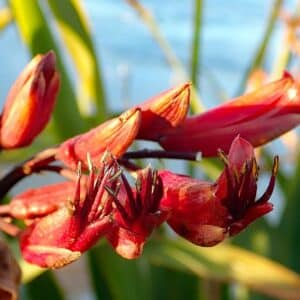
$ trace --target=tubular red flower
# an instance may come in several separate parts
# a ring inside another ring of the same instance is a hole
[[[157,140],[164,149],[171,151],[201,151],[203,156],[216,156],[219,148],[227,152],[235,136],[239,135],[247,140],[255,147],[266,143],[299,125],[300,121],[300,95],[299,86],[289,74],[285,73],[283,77],[279,80],[266,85],[255,91],[232,100],[206,112],[195,116],[186,118],[182,125],[175,129],[171,129],[163,134]]]
[[[15,196],[9,204],[0,205],[0,215],[9,217],[28,221],[32,219],[39,218],[43,217],[51,213],[64,206],[68,203],[69,199],[74,195],[76,188],[76,183],[71,181],[66,181],[68,182],[63,182],[27,190]],[[84,186],[81,186],[81,198],[83,199],[85,196],[85,190]]]
[[[56,158],[60,160],[70,167],[75,169],[78,163],[81,162],[85,168],[87,167],[85,163],[86,153],[89,152],[94,165],[98,166],[100,159],[105,151],[111,152],[114,156],[118,158],[124,153],[134,140],[140,127],[141,113],[138,107],[127,111],[120,115],[119,117],[109,120],[95,128],[85,133],[69,139],[59,146]]]
[[[169,211],[170,215],[168,223],[178,234],[184,237],[193,243],[203,246],[212,246],[220,242],[225,238],[236,234],[248,226],[251,222],[272,210],[272,204],[268,201],[273,191],[278,164],[278,158],[275,158],[272,175],[266,191],[261,198],[255,201],[257,189],[258,170],[252,147],[248,142],[238,136],[233,142],[230,149],[228,157],[224,154],[220,154],[225,163],[225,169],[215,183],[203,181],[165,171],[159,173],[162,179],[164,187],[164,195],[160,203],[160,209],[163,211]]]
[[[138,133],[137,138],[152,140],[155,140],[161,136],[164,132],[181,124],[184,120],[187,114],[189,108],[190,96],[190,83],[185,83],[174,88],[168,90],[150,99],[138,106],[141,109],[142,117],[141,125]]]
[[[38,55],[29,63],[13,85],[7,97],[1,118],[0,135],[0,146],[3,148],[17,148],[29,145],[34,139],[44,128],[48,123],[56,101],[56,97],[59,89],[59,76],[55,66],[56,60],[54,52],[51,51],[44,55]]]
[[[167,214],[160,211],[159,208],[159,204],[163,191],[161,179],[157,176],[157,172],[148,167],[137,172],[137,179],[135,189],[132,189],[124,175],[122,175],[123,184],[119,193],[118,196],[114,196],[115,205],[117,209],[114,215],[114,219],[118,225],[111,230],[107,235],[107,238],[118,254],[127,259],[133,259],[138,257],[142,252],[145,241],[156,227],[166,220]]]
[[[92,167],[91,169],[86,188],[86,195],[84,199],[81,199],[80,186],[80,179],[81,175],[78,176],[74,197],[69,201],[69,205],[64,206],[52,213],[34,222],[24,230],[20,237],[20,244],[22,255],[27,261],[42,267],[53,268],[59,268],[76,260],[85,251],[91,247],[114,226],[112,220],[112,198],[105,190],[108,186],[111,190],[115,190],[118,180],[119,168],[116,162],[106,157],[101,163],[102,164],[97,175]]]

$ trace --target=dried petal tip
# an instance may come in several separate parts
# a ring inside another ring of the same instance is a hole
[[[74,137],[66,141],[59,147],[56,158],[62,161],[71,168],[75,169],[79,160],[83,163],[83,168],[87,168],[86,159],[86,153],[89,152],[90,156],[90,160],[96,168],[100,165],[106,151],[108,151],[117,158],[121,156],[133,142],[140,127],[141,115],[140,109],[136,108],[127,111],[120,115],[119,117],[109,120],[95,128],[83,134]]]
[[[275,176],[277,175],[279,166],[279,157],[277,154],[274,158],[272,171],[272,175]]]
[[[156,140],[168,130],[176,127],[180,125],[184,120],[187,114],[189,107],[190,99],[190,95],[191,83],[186,83],[177,87],[164,92],[157,96],[150,99],[144,103],[139,106],[142,112],[142,120],[140,129],[138,133],[138,138],[152,140]]]
[[[55,66],[56,62],[54,51],[50,51],[44,55],[38,55],[29,63],[13,85],[7,97],[2,114],[0,132],[0,146],[3,148],[17,148],[29,145],[34,139],[44,128],[47,124],[49,120],[55,104],[59,86],[59,76]]]
[[[86,158],[88,159],[86,159],[89,172],[92,172],[93,170],[93,165],[90,153],[88,152],[87,151],[87,156]],[[81,168],[81,162],[77,163],[80,164],[80,170]]]

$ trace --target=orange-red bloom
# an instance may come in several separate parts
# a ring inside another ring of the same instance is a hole
[[[27,221],[29,221],[36,218],[40,218],[47,215],[68,204],[69,199],[73,197],[76,189],[76,182],[70,181],[64,182],[48,185],[32,189],[29,189],[15,196],[8,204],[0,205],[0,213],[2,216],[6,216]],[[85,192],[84,186],[81,190],[81,198],[84,198],[86,190]]]
[[[150,99],[138,106],[141,110],[142,114],[142,120],[140,128],[137,137],[142,139],[155,140],[161,136],[166,131],[170,129],[178,127],[184,120],[188,111],[189,107],[190,99],[190,83],[186,83],[174,88],[168,90]]]
[[[62,161],[67,165],[75,169],[78,162],[84,162],[88,151],[95,166],[99,163],[99,159],[106,150],[110,152],[117,158],[121,156],[133,142],[136,137],[141,137],[151,139],[157,139],[164,131],[175,127],[182,123],[187,113],[189,105],[190,84],[186,83],[176,88],[171,89],[157,96],[150,99],[144,103],[123,113],[119,117],[109,120],[86,133],[74,137],[64,142],[59,148],[56,158]]]
[[[272,204],[268,201],[273,191],[278,162],[276,157],[273,172],[268,186],[265,193],[256,201],[258,170],[252,147],[248,142],[238,136],[233,142],[230,149],[228,157],[222,154],[225,164],[225,169],[215,183],[198,180],[186,176],[174,174],[168,171],[163,171],[159,172],[163,182],[164,188],[164,195],[159,207],[163,211],[169,211],[170,215],[168,223],[177,233],[193,243],[203,246],[212,246],[220,242],[228,236],[235,235],[248,226],[251,222],[272,210]]]
[[[88,167],[84,164],[86,158],[86,154],[89,153],[92,161],[95,166],[98,166],[101,158],[105,151],[108,151],[118,158],[122,155],[133,142],[139,129],[141,120],[141,113],[139,109],[135,108],[125,112],[118,117],[111,119],[83,134],[81,134],[69,139],[59,146],[56,158],[62,161],[68,166],[74,169],[80,161],[84,167]]]
[[[86,196],[81,200],[80,185],[80,174],[78,177],[74,197],[70,199],[68,204],[40,219],[35,220],[30,226],[25,229],[20,238],[20,244],[22,255],[27,261],[38,265],[42,267],[53,268],[59,268],[79,258],[82,253],[91,247],[104,235],[111,229],[113,225],[111,213],[113,208],[112,203],[112,197],[106,192],[105,188],[116,189],[118,178],[119,168],[115,161],[106,158],[100,163],[102,164],[97,175],[92,167],[88,180],[86,188]]]
[[[266,85],[253,92],[242,96],[199,115],[187,118],[182,125],[175,129],[171,129],[161,135],[156,140],[161,144],[164,149],[174,151],[201,151],[204,156],[216,156],[219,148],[227,152],[235,136],[239,135],[247,140],[255,147],[266,143],[299,125],[300,121],[300,91],[299,86],[290,75],[286,73],[281,79]]]
[[[122,174],[123,183],[118,196],[114,196],[114,200],[117,208],[114,214],[114,219],[118,226],[116,226],[106,235],[109,241],[118,254],[125,258],[130,259],[137,258],[142,252],[145,241],[149,237],[153,230],[166,220],[167,214],[160,211],[159,206],[163,191],[162,182],[156,171],[154,171],[149,167],[137,172],[137,179],[135,189],[131,188],[126,178]]]
[[[59,87],[59,76],[55,66],[56,61],[54,52],[51,51],[44,55],[38,55],[29,63],[13,85],[9,93],[1,116],[0,137],[0,146],[3,148],[17,148],[29,145],[34,139],[44,128],[47,124],[49,120],[54,107]]]

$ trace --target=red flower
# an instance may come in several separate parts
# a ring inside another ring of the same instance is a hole
[[[194,243],[203,246],[212,246],[222,241],[225,237],[235,235],[248,226],[251,222],[272,210],[272,204],[268,202],[274,188],[275,180],[278,164],[278,158],[275,159],[271,179],[265,193],[256,201],[258,170],[252,147],[248,142],[238,136],[232,143],[228,156],[221,154],[225,163],[225,169],[215,183],[207,182],[180,175],[174,174],[168,171],[162,171],[159,173],[162,179],[164,187],[164,195],[161,201],[160,206],[161,211],[170,211],[170,217],[167,222],[177,233]]]
[[[31,144],[35,137],[42,131],[49,121],[52,111],[54,107],[59,87],[59,76],[55,66],[55,53],[51,51],[44,55],[37,55],[26,67],[13,85],[7,97],[1,118],[0,137],[0,146],[3,148],[18,148]]]
[[[60,145],[56,158],[62,161],[67,165],[75,169],[79,161],[84,163],[87,151],[89,152],[94,165],[97,165],[101,157],[106,150],[110,152],[117,158],[121,156],[133,142],[137,136],[150,139],[154,139],[161,135],[166,130],[178,126],[185,118],[189,105],[190,86],[188,83],[167,91],[147,101],[139,106],[126,111],[118,117],[107,121],[86,133],[74,137],[66,141]]]
[[[262,87],[256,91],[242,96],[199,115],[188,117],[182,125],[175,129],[171,129],[164,133],[156,139],[164,149],[174,151],[201,151],[204,156],[216,156],[219,148],[227,152],[235,136],[239,135],[247,140],[255,147],[266,143],[281,135],[297,126],[300,122],[300,101],[299,86],[290,75],[286,73],[280,80],[273,82]]]
[[[76,183],[71,181],[66,181],[68,182],[63,182],[32,189],[29,189],[24,192],[15,196],[9,204],[0,205],[0,215],[4,216],[8,216],[14,218],[29,221],[36,218],[40,218],[49,214],[66,205],[71,197],[74,195],[76,188]],[[81,198],[85,198],[85,190],[82,186],[81,190]]]
[[[67,165],[75,169],[78,163],[81,162],[85,168],[88,167],[84,164],[87,152],[89,152],[92,162],[97,167],[104,152],[108,151],[118,158],[122,155],[133,142],[140,127],[141,113],[139,109],[135,108],[124,112],[118,117],[107,121],[95,128],[83,134],[81,134],[67,140],[60,145],[56,157]]]
[[[156,171],[154,171],[149,167],[137,172],[137,179],[135,189],[132,189],[124,175],[122,175],[123,184],[118,196],[114,196],[114,200],[117,208],[114,215],[114,219],[118,225],[111,230],[107,235],[109,241],[118,254],[128,259],[137,258],[142,252],[145,241],[156,227],[166,220],[168,214],[160,212],[159,205],[163,190],[161,180]]]
[[[155,140],[161,136],[164,132],[168,130],[176,127],[181,124],[184,120],[188,111],[189,107],[190,97],[190,85],[188,82],[177,87],[168,90],[152,98],[138,106],[141,110],[142,114],[142,120],[140,128],[137,137],[142,139]]]
[[[42,267],[54,268],[58,268],[70,263],[75,260],[85,251],[91,247],[104,235],[113,227],[112,216],[112,198],[105,190],[108,186],[111,190],[115,190],[118,182],[119,168],[116,162],[106,157],[102,162],[97,175],[92,167],[91,169],[86,188],[86,197],[81,201],[80,192],[80,176],[79,174],[74,197],[69,201],[69,205],[65,205],[54,212],[40,219],[35,221],[21,233],[20,244],[22,255],[27,261],[38,265]]]

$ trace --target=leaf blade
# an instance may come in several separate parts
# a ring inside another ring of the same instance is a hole
[[[150,260],[154,263],[181,270],[191,272],[201,277],[209,278],[227,282],[237,282],[245,285],[263,294],[284,299],[296,299],[296,296],[300,294],[300,276],[281,265],[251,252],[234,246],[224,244],[210,248],[201,248],[186,242],[180,239],[176,240],[164,239],[157,242],[153,242],[146,253]]]

